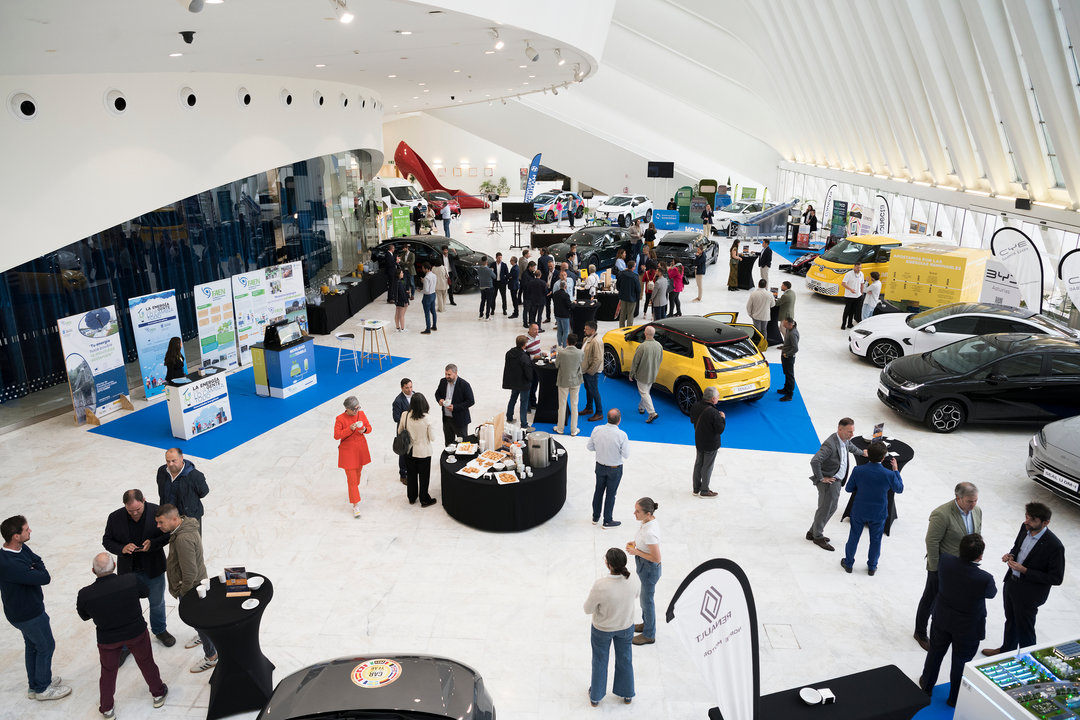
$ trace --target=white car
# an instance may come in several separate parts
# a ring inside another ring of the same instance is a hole
[[[613,224],[623,227],[629,227],[635,219],[641,219],[645,224],[652,221],[653,203],[647,196],[620,194],[611,196],[596,208],[596,216],[607,220]]]
[[[853,354],[868,359],[880,369],[897,357],[924,353],[969,337],[994,333],[1020,333],[1080,339],[1080,334],[1057,322],[1030,310],[977,303],[953,303],[917,313],[886,313],[873,316],[857,324],[849,333],[849,349]]]
[[[713,228],[721,234],[729,234],[733,220],[741,224],[751,217],[763,211],[775,207],[778,203],[770,203],[757,200],[743,200],[733,202],[720,210],[714,210]]]

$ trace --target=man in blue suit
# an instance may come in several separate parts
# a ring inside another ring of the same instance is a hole
[[[856,493],[851,511],[849,536],[845,549],[845,557],[839,562],[847,573],[852,573],[854,556],[860,540],[864,525],[869,526],[870,542],[868,554],[868,574],[872,576],[876,573],[881,543],[888,512],[888,492],[903,493],[903,484],[894,458],[890,458],[891,470],[881,465],[888,452],[885,443],[875,441],[867,450],[868,463],[858,467],[853,471],[846,485],[847,492]]]
[[[928,695],[932,694],[944,656],[951,644],[952,652],[948,706],[956,706],[964,665],[976,655],[979,643],[985,637],[986,600],[995,597],[997,590],[993,575],[977,567],[986,545],[979,533],[971,533],[960,539],[959,558],[947,553],[940,554],[938,574],[938,593],[935,599],[933,618],[931,625],[928,651],[919,685]]]

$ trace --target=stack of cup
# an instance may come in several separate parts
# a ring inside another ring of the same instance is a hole
[[[197,587],[197,594],[200,599],[204,599],[206,597],[209,586],[209,579],[202,579]]]

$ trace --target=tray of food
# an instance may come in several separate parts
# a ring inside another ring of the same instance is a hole
[[[510,484],[519,482],[519,478],[513,473],[503,472],[496,475],[497,482],[500,484]]]
[[[493,462],[501,462],[506,456],[504,453],[492,450],[488,450],[480,454],[480,458]]]
[[[471,465],[467,465],[459,470],[459,474],[461,474],[472,477],[478,477],[485,472],[480,468]]]
[[[457,445],[456,454],[463,455],[468,455],[475,454],[478,449],[477,443],[466,442],[462,442]]]

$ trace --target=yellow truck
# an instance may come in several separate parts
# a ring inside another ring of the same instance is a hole
[[[958,302],[979,302],[987,261],[990,256],[989,250],[970,248],[961,248],[948,244],[926,242],[908,245],[892,250],[887,283],[883,282],[883,294],[894,304],[904,307],[930,308]]]

